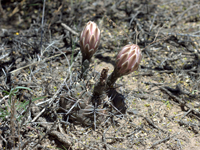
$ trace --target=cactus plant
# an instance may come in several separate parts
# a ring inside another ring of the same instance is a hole
[[[101,35],[98,27],[95,23],[90,21],[86,25],[81,33],[80,38],[80,47],[82,54],[82,79],[80,80],[74,76],[72,78],[67,84],[64,92],[59,102],[61,109],[66,113],[67,119],[75,124],[81,124],[87,126],[94,126],[95,127],[100,124],[108,118],[112,118],[112,115],[125,113],[126,111],[125,97],[121,93],[117,92],[115,88],[111,88],[112,86],[119,77],[126,75],[138,69],[142,56],[139,46],[132,44],[127,45],[123,47],[116,57],[116,61],[115,68],[111,75],[108,78],[108,68],[106,67],[102,69],[101,74],[95,72],[89,71],[85,71],[89,68],[90,60],[93,55],[97,50],[100,40]],[[91,77],[93,77],[96,84],[90,84]]]

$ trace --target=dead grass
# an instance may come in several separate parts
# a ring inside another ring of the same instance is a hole
[[[198,149],[200,145],[199,127],[200,116],[199,87],[200,37],[199,30],[200,26],[199,9],[200,3],[194,0],[172,1],[165,0],[153,1],[101,1],[65,1],[61,3],[56,1],[46,2],[45,15],[42,14],[43,4],[35,1],[23,1],[14,3],[2,1],[2,7],[7,15],[0,23],[1,30],[0,37],[0,119],[0,149],[89,149],[162,149],[177,150]],[[101,44],[91,64],[91,76],[86,87],[88,92],[83,99],[87,99],[92,92],[92,87],[98,80],[99,74],[103,68],[108,67],[110,75],[114,67],[116,53],[123,47],[130,42],[138,44],[142,50],[143,58],[138,71],[118,79],[117,84],[123,85],[116,90],[124,96],[128,108],[126,113],[118,115],[110,113],[106,119],[96,125],[96,129],[92,126],[84,125],[72,118],[74,114],[67,115],[59,110],[61,99],[67,97],[69,101],[77,100],[81,94],[77,88],[81,88],[82,82],[78,83],[76,77],[80,71],[81,57],[79,50],[79,33],[85,23],[90,20],[97,22],[101,29]],[[61,22],[69,26],[68,30],[62,27]],[[40,23],[43,15],[45,19],[43,27]],[[15,93],[11,95],[11,89],[19,88]],[[69,90],[75,93],[70,97]],[[23,89],[18,87],[26,87],[32,90]],[[19,11],[14,11],[16,7]]]

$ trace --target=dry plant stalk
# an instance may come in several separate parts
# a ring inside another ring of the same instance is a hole
[[[11,108],[10,123],[11,134],[11,138],[10,142],[13,147],[15,143],[15,123],[16,119],[15,118],[16,113],[15,106],[16,98],[17,97],[13,96],[10,98],[11,102]]]
[[[95,107],[96,107],[101,104],[103,100],[105,97],[107,89],[106,82],[109,68],[108,70],[107,66],[106,68],[103,68],[101,72],[100,80],[99,81],[94,88],[92,100],[93,105],[95,105]]]

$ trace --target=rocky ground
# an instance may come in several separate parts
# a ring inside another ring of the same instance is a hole
[[[51,150],[58,149],[62,150],[71,149],[129,149],[133,150],[137,149],[178,150],[198,150],[200,146],[200,103],[199,99],[200,73],[200,0],[180,0],[174,1],[170,0],[103,0],[68,0],[58,1],[54,0],[48,1],[26,0],[17,1],[7,0],[1,0],[0,13],[0,128],[0,149],[47,149]],[[138,44],[142,51],[143,57],[138,70],[117,80],[115,87],[119,96],[108,95],[106,104],[113,107],[110,103],[114,98],[118,102],[122,97],[125,102],[126,112],[115,111],[102,108],[94,111],[92,105],[84,106],[84,109],[80,109],[82,103],[89,100],[95,85],[99,80],[101,70],[108,66],[108,75],[113,71],[117,54],[121,48],[130,43]],[[80,52],[79,35],[86,23],[90,20],[96,22],[101,31],[101,43],[90,64],[87,80],[79,80],[82,56]],[[101,117],[94,119],[97,112]],[[90,116],[88,117],[84,111],[89,111]]]

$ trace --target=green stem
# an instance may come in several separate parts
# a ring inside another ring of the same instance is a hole
[[[108,87],[112,87],[113,85],[117,80],[120,76],[117,74],[115,70],[109,75],[109,76],[107,80],[107,83],[106,83]]]
[[[87,75],[87,69],[89,68],[90,62],[88,59],[85,59],[82,63],[81,73],[81,77],[85,79],[86,79]]]

